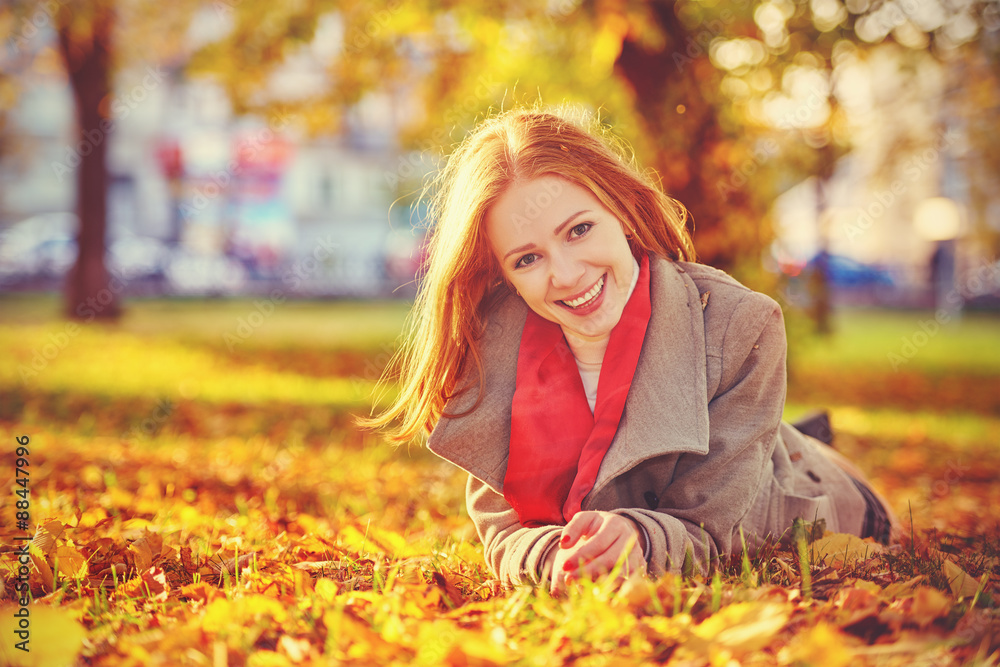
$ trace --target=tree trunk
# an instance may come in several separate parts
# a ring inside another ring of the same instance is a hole
[[[713,156],[721,153],[719,144],[730,141],[719,124],[717,102],[706,94],[717,77],[704,46],[682,24],[675,13],[673,3],[653,3],[650,10],[666,38],[663,48],[655,49],[626,37],[616,65],[616,73],[628,83],[634,95],[634,104],[644,124],[647,136],[656,138],[650,163],[660,175],[665,192],[685,205],[691,215],[689,225],[700,261],[729,270],[742,258],[757,257],[765,241],[760,231],[763,212],[752,210],[755,206],[742,181],[734,181],[732,170]]]
[[[108,178],[106,158],[111,121],[104,115],[110,113],[110,71],[111,39],[114,20],[113,9],[100,1],[91,4],[90,31],[81,35],[78,12],[61,11],[58,29],[59,43],[75,98],[78,123],[77,142],[70,150],[70,166],[76,169],[78,229],[78,257],[67,277],[64,306],[66,315],[74,319],[116,319],[120,314],[119,293],[125,286],[121,280],[110,281],[104,262],[107,220],[107,188]]]

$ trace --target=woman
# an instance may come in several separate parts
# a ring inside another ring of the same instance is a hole
[[[403,442],[430,431],[429,449],[468,471],[467,503],[491,569],[506,585],[547,581],[554,592],[574,577],[606,574],[621,560],[624,573],[645,570],[652,574],[705,564],[742,547],[741,534],[751,547],[768,535],[783,535],[795,518],[824,519],[829,530],[888,540],[890,516],[858,472],[824,445],[781,421],[785,392],[785,338],[781,310],[772,299],[749,290],[723,272],[697,264],[684,224],[687,212],[634,167],[616,143],[554,114],[512,110],[484,122],[458,147],[437,179],[431,214],[435,222],[423,284],[414,307],[411,332],[396,363],[401,390],[393,406],[366,424],[394,428],[389,436]]]

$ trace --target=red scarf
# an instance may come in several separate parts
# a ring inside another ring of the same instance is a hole
[[[612,330],[602,363],[594,413],[590,409],[577,365],[559,325],[529,310],[522,334],[517,365],[516,386],[512,406],[510,448],[503,489],[504,496],[517,512],[522,526],[565,524],[581,507],[583,499],[592,490],[600,466],[617,430],[635,371],[650,315],[649,258],[643,256],[637,283],[617,325]]]

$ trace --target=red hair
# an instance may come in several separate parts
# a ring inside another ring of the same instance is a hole
[[[552,174],[590,190],[604,206],[630,228],[632,254],[652,253],[673,260],[694,261],[694,251],[686,228],[687,212],[683,205],[664,194],[648,175],[637,168],[630,152],[598,123],[578,123],[558,114],[515,109],[484,120],[457,148],[433,182],[429,214],[433,224],[423,282],[411,313],[408,332],[385,377],[398,376],[400,391],[390,407],[377,416],[358,421],[364,427],[385,428],[388,439],[401,443],[431,432],[449,399],[458,391],[472,388],[472,383],[457,388],[458,380],[474,369],[482,392],[482,366],[479,343],[491,307],[508,292],[485,232],[486,213],[513,183]]]

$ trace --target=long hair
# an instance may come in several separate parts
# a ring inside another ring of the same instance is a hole
[[[484,221],[489,210],[513,183],[551,174],[586,188],[631,230],[630,248],[637,258],[646,252],[674,260],[694,261],[694,250],[686,228],[687,212],[683,205],[663,193],[649,175],[638,169],[629,150],[596,121],[575,123],[563,114],[513,109],[485,120],[461,143],[430,185],[431,198],[428,213],[433,224],[423,278],[401,346],[383,376],[383,383],[396,377],[399,391],[389,407],[376,416],[357,420],[362,427],[383,429],[388,440],[400,444],[431,432],[437,421],[444,415],[445,405],[453,396],[476,387],[479,393],[472,412],[482,399],[483,377],[479,343],[492,306],[510,292],[487,239]]]

